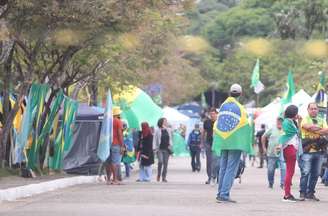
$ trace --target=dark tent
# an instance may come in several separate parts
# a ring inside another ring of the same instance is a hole
[[[100,108],[96,107],[91,107],[85,104],[79,104],[74,131],[73,142],[70,149],[65,153],[63,161],[63,168],[65,172],[72,174],[83,174],[87,175],[92,174],[96,174],[100,165],[100,161],[97,156],[97,150],[100,134],[102,120],[104,111]]]

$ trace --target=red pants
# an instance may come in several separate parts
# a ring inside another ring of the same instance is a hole
[[[286,163],[286,171],[284,187],[285,193],[285,197],[287,197],[291,195],[291,189],[292,179],[295,171],[296,157],[296,153],[297,151],[293,145],[288,145],[283,151],[284,158]]]

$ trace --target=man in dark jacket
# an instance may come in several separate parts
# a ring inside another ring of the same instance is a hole
[[[197,171],[199,172],[201,168],[200,156],[201,148],[201,132],[199,126],[199,124],[195,124],[195,128],[194,129],[189,135],[188,142],[188,146],[190,151],[191,157],[191,164],[192,170],[193,172]]]

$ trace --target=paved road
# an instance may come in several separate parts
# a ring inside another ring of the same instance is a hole
[[[317,195],[323,201],[319,202],[313,202],[309,201],[294,203],[284,203],[281,201],[282,195],[282,191],[277,184],[273,190],[267,188],[265,176],[265,169],[259,169],[251,167],[247,167],[243,177],[242,185],[236,181],[232,193],[232,198],[238,201],[238,204],[215,203],[216,188],[205,184],[205,175],[204,171],[200,173],[191,173],[189,166],[189,159],[181,158],[175,158],[170,161],[168,177],[169,183],[139,183],[135,182],[136,176],[126,181],[125,185],[117,186],[109,186],[102,183],[87,185],[82,185],[52,192],[45,194],[13,202],[8,202],[0,204],[0,215],[13,216],[25,216],[29,215],[38,216],[62,216],[66,215],[75,216],[98,216],[102,215],[121,216],[125,215],[130,216],[138,215],[146,216],[150,215],[155,216],[197,216],[202,215],[206,216],[219,215],[258,216],[285,215],[296,216],[305,215],[328,216],[328,187],[319,186]],[[298,177],[294,178],[294,194],[298,195],[297,191]]]

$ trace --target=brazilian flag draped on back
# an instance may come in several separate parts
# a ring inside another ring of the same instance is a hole
[[[236,99],[232,97],[228,97],[224,103],[220,107],[217,120],[214,125],[214,139],[212,149],[215,153],[220,156],[221,150],[241,150],[250,154],[253,154],[252,141],[252,130],[251,126],[249,122],[247,113],[245,109]]]

